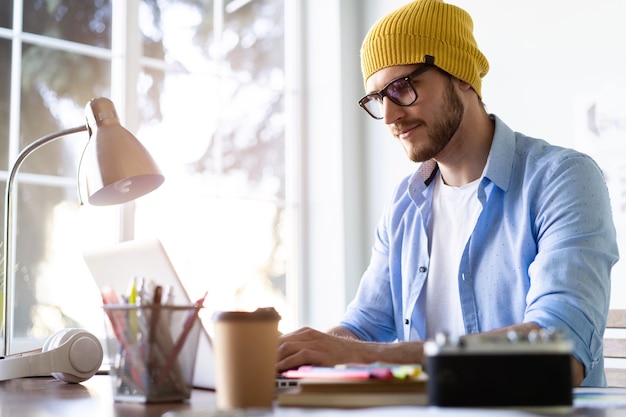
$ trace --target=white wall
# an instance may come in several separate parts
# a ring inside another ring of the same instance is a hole
[[[299,96],[304,108],[301,133],[303,145],[302,152],[303,176],[301,184],[305,205],[302,209],[305,221],[301,230],[303,249],[300,257],[303,265],[300,284],[302,305],[299,312],[301,324],[323,329],[334,326],[342,316],[346,306],[353,296],[364,266],[363,253],[368,246],[364,231],[369,231],[364,221],[364,188],[368,185],[362,178],[367,169],[363,156],[366,152],[358,110],[355,106],[362,89],[357,81],[359,77],[358,45],[362,37],[358,29],[361,0],[303,0],[301,4],[303,13],[302,66],[304,71]]]
[[[489,110],[499,115],[514,129],[530,135],[543,138],[557,145],[576,148],[593,156],[605,172],[611,194],[614,216],[622,255],[626,259],[626,165],[622,162],[626,156],[626,85],[623,81],[626,70],[626,30],[622,24],[626,15],[626,2],[619,0],[600,0],[592,2],[577,0],[491,0],[487,1],[455,0],[450,2],[464,8],[473,16],[476,36],[480,48],[490,61],[491,69],[483,84],[483,94]],[[626,307],[626,283],[626,260],[618,263],[613,270],[612,307]],[[598,113],[594,122],[599,125],[599,136],[590,131],[589,109],[595,105]]]

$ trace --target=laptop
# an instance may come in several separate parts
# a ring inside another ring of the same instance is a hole
[[[126,294],[130,283],[135,277],[150,280],[164,287],[171,286],[174,297],[172,303],[178,305],[193,304],[201,295],[192,299],[181,282],[160,240],[155,238],[128,241],[104,248],[84,252],[83,257],[99,289],[109,286],[118,294]],[[194,372],[193,386],[197,388],[215,389],[215,368],[209,334],[206,328],[206,323],[202,323]]]

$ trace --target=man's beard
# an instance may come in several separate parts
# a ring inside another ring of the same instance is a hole
[[[452,137],[457,131],[463,118],[464,111],[464,107],[454,88],[453,81],[449,79],[445,90],[444,103],[440,111],[441,117],[431,125],[427,132],[429,142],[420,148],[415,146],[409,149],[408,157],[414,162],[423,162],[431,159],[441,152],[450,141]]]

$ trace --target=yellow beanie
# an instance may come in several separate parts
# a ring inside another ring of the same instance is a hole
[[[361,64],[364,83],[374,73],[381,69],[392,66],[424,63],[427,55],[434,57],[434,65],[457,78],[471,85],[481,98],[481,79],[487,74],[489,67],[488,61],[479,50],[473,35],[473,22],[468,13],[453,5],[447,4],[440,0],[415,0],[397,9],[381,19],[372,27],[363,42],[361,50]]]

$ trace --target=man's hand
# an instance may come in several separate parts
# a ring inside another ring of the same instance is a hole
[[[370,363],[377,362],[400,363],[422,363],[423,355],[423,342],[380,343],[360,341],[352,332],[342,327],[335,327],[326,333],[305,327],[291,333],[282,335],[279,340],[277,369],[279,372],[297,368],[302,365],[331,366],[346,363]]]
[[[306,327],[305,327],[290,333],[280,336],[279,341],[277,369],[279,372],[290,369],[294,369],[302,365],[333,366],[337,364],[357,361],[357,353],[361,348],[362,342],[352,338],[322,332]]]

